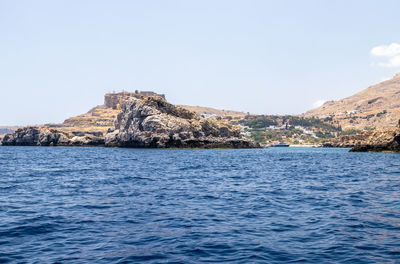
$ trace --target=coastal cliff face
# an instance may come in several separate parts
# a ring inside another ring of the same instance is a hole
[[[90,134],[86,134],[77,136],[71,133],[68,133],[46,127],[24,127],[17,130],[10,134],[5,135],[2,140],[2,145],[5,146],[99,146],[104,145],[104,137],[101,137]]]
[[[363,133],[355,135],[351,135],[341,136],[327,141],[322,145],[325,147],[349,147],[353,148],[349,151],[356,152],[400,152],[400,127],[395,127],[393,128],[376,130],[363,132]]]
[[[181,107],[170,104],[163,97],[157,97],[134,98],[128,99],[121,107],[122,111],[119,113],[115,122],[115,131],[106,135],[105,141],[105,145],[109,147],[133,147],[174,148],[257,148],[261,146],[251,140],[241,138],[240,131],[231,125],[213,120],[200,118],[197,114]]]

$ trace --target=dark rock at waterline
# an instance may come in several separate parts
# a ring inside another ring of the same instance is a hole
[[[81,136],[76,136],[72,134],[57,130],[46,127],[24,127],[4,136],[1,142],[3,146],[99,146],[104,145],[104,137],[99,137],[89,134]]]
[[[400,127],[392,127],[394,128],[381,129],[366,131],[359,134],[351,135],[346,135],[337,137],[324,142],[323,145],[325,147],[348,147],[353,148],[349,151],[354,152],[400,152]]]
[[[391,128],[393,129],[388,129],[375,131],[371,132],[365,134],[365,140],[355,145],[350,151],[353,152],[400,152],[400,128]]]

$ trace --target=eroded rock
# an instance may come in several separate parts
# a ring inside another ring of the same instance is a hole
[[[176,148],[257,148],[261,146],[252,140],[241,138],[239,129],[229,124],[214,120],[200,118],[196,113],[171,104],[161,97],[147,97],[145,98],[130,98],[121,106],[122,110],[118,115],[115,124],[115,130],[107,134],[105,140],[105,145],[109,147]]]
[[[104,137],[97,137],[93,135],[74,136],[72,133],[68,133],[46,127],[25,127],[16,130],[12,133],[5,135],[2,140],[2,145],[5,146],[99,146],[104,145]]]
[[[323,147],[346,147],[353,148],[349,151],[356,152],[382,152],[386,151],[391,152],[400,152],[400,127],[395,127],[387,129],[381,129],[363,132],[359,134],[354,135],[350,135],[340,136],[336,138],[327,141],[323,143]]]

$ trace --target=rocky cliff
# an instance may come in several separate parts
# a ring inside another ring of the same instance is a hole
[[[105,145],[111,147],[140,147],[169,148],[254,148],[261,147],[256,143],[247,139],[241,138],[239,130],[229,124],[213,120],[200,118],[196,113],[178,106],[175,106],[167,102],[163,97],[157,97],[134,98],[130,98],[121,106],[122,110],[118,115],[115,124],[115,131],[108,134],[105,139]]]
[[[368,131],[355,135],[351,135],[341,136],[330,140],[323,143],[323,147],[349,147],[353,148],[349,151],[356,152],[400,152],[400,127],[392,127],[394,128],[382,129]]]
[[[104,137],[100,137],[92,134],[86,134],[77,136],[71,133],[68,133],[46,127],[24,127],[4,136],[1,142],[3,146],[99,146],[104,145]]]

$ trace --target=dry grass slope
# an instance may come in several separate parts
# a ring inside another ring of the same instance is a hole
[[[235,117],[242,117],[246,116],[246,113],[237,111],[229,110],[222,110],[209,107],[196,106],[180,105],[180,107],[182,107],[191,111],[193,111],[199,114],[199,115],[203,114],[210,115],[214,115],[222,117],[230,116]]]
[[[309,117],[314,116],[326,119],[332,119],[332,123],[341,125],[343,129],[357,129],[361,130],[367,127],[372,128],[387,128],[395,126],[400,118],[400,73],[391,79],[372,86],[356,94],[338,101],[333,101],[327,102],[319,108],[313,109],[305,113],[304,116]]]

